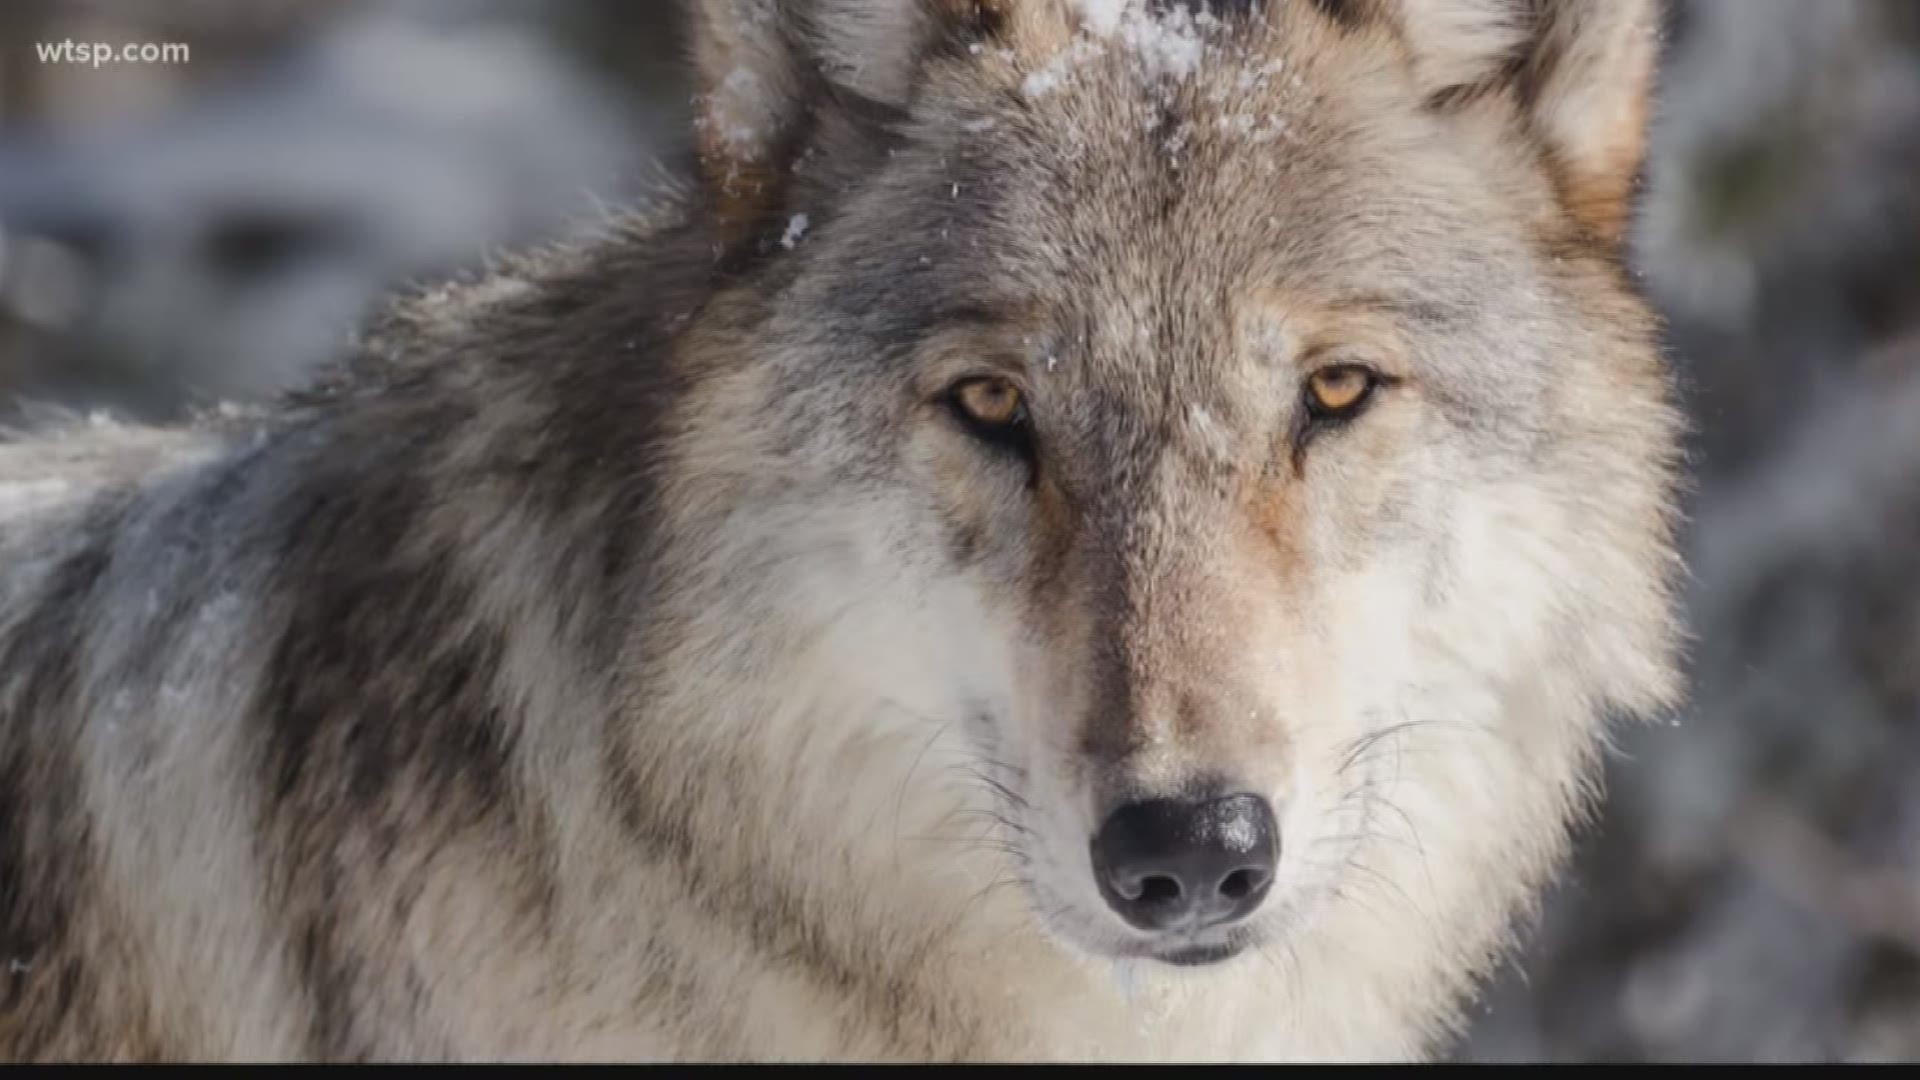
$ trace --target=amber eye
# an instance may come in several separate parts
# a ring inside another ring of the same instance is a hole
[[[969,420],[979,424],[997,426],[1016,424],[1023,420],[1025,411],[1024,400],[1020,391],[1010,380],[988,377],[967,380],[954,387],[953,394],[955,404]]]
[[[1306,407],[1315,420],[1339,421],[1352,418],[1366,406],[1382,380],[1377,372],[1363,364],[1335,364],[1316,370],[1307,379],[1305,390]]]
[[[1029,418],[1024,394],[1010,379],[989,376],[970,378],[955,384],[948,393],[948,404],[970,433],[986,442],[1026,450],[1029,440]]]

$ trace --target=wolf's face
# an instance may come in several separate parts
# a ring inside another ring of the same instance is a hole
[[[1054,934],[1098,955],[1198,964],[1307,932],[1330,903],[1505,904],[1550,855],[1604,710],[1653,708],[1667,692],[1667,498],[1672,425],[1644,311],[1623,286],[1614,259],[1651,47],[1641,4],[1445,0],[1419,19],[1366,3],[949,3],[881,6],[822,2],[760,45],[740,27],[779,17],[752,4],[716,5],[702,41],[714,88],[705,131],[718,194],[775,289],[768,322],[782,343],[779,441],[859,492],[857,518],[896,579],[971,642],[945,693],[978,748],[1035,907]]]

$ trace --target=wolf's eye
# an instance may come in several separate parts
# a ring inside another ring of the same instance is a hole
[[[1378,372],[1362,364],[1346,363],[1319,368],[1308,377],[1305,388],[1305,405],[1312,419],[1322,421],[1338,421],[1351,419],[1366,407],[1382,380]]]
[[[1024,449],[1029,437],[1029,418],[1023,393],[1012,381],[998,377],[976,377],[961,381],[950,389],[948,399],[951,408],[971,433],[984,441]]]

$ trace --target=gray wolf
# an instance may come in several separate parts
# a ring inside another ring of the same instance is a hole
[[[1654,7],[1624,0],[1241,0],[706,0],[690,7],[702,94],[699,161],[681,190],[593,243],[540,252],[399,303],[330,376],[271,410],[162,433],[98,426],[8,446],[0,472],[22,495],[0,529],[0,1052],[10,1058],[1158,1059],[1409,1058],[1435,1053],[1565,849],[1610,718],[1657,713],[1675,699],[1672,516],[1678,426],[1655,329],[1620,260],[1653,69]]]

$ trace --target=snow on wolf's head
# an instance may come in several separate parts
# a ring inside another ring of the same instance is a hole
[[[910,700],[917,717],[956,721],[995,788],[1013,857],[1046,930],[1088,954],[1204,965],[1268,946],[1443,957],[1455,983],[1486,961],[1509,919],[1559,854],[1607,714],[1656,710],[1672,693],[1669,510],[1676,427],[1648,316],[1618,262],[1653,60],[1653,5],[1637,0],[1238,0],[708,0],[693,6],[705,188],[742,311],[736,348],[754,359],[728,390],[777,465],[796,555],[763,562],[807,581],[811,601],[888,629],[869,670],[844,673]]]

